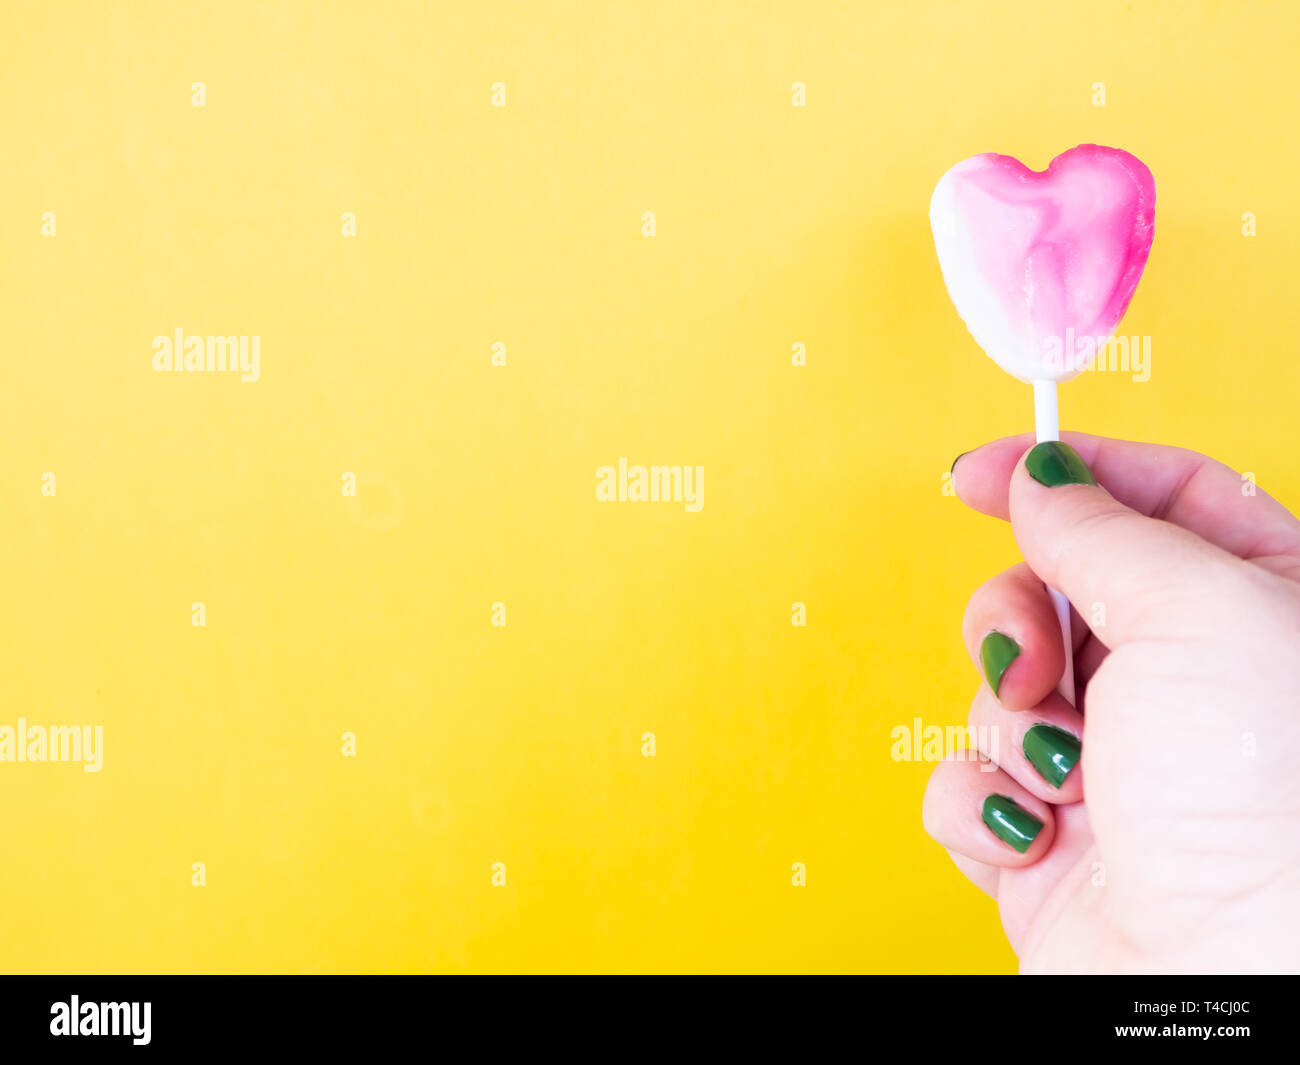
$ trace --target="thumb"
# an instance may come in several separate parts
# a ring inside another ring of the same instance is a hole
[[[1243,600],[1235,592],[1244,584],[1267,575],[1182,527],[1138,513],[1117,501],[1097,482],[1077,451],[1061,441],[1041,442],[1026,453],[1012,474],[1008,506],[1016,541],[1028,565],[1046,584],[1062,592],[1110,649],[1133,640],[1190,638],[1233,622],[1224,616],[1225,605]]]

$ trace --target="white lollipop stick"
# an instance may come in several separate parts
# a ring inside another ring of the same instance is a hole
[[[1035,380],[1033,384],[1036,428],[1036,438],[1038,442],[1059,440],[1059,421],[1057,395],[1057,383],[1052,380]],[[1063,637],[1065,668],[1057,689],[1071,705],[1075,704],[1075,690],[1071,627],[1070,603],[1064,594],[1049,587],[1049,593],[1053,602]]]

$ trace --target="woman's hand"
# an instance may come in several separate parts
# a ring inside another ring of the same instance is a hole
[[[1067,434],[1065,444],[1032,445],[1029,437],[1003,439],[960,457],[953,470],[958,497],[978,511],[1009,520],[1026,561],[985,583],[971,598],[962,629],[969,654],[986,679],[973,701],[970,720],[998,768],[952,759],[936,768],[924,800],[923,823],[969,878],[998,899],[1005,930],[1024,971],[1300,971],[1300,522],[1253,483],[1215,461],[1184,450]],[[1073,640],[1079,705],[1076,710],[1054,691],[1065,665],[1061,634],[1044,582],[1066,593],[1075,609]]]

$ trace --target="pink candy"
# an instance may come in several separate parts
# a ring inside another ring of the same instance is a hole
[[[1061,381],[1084,370],[1096,349],[1106,344],[1124,314],[1147,262],[1153,235],[1155,188],[1150,169],[1128,152],[1095,145],[1081,145],[1057,156],[1043,173],[1030,170],[1010,155],[982,154],[958,163],[941,178],[931,199],[931,221],[941,269],[953,303],[977,342],[1004,370],[1025,381]]]

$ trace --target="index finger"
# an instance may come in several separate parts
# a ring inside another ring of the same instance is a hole
[[[1300,523],[1287,509],[1228,466],[1191,450],[1069,432],[1061,436],[1079,455],[1115,499],[1140,513],[1176,524],[1240,558],[1270,562],[1269,568],[1295,578],[1300,575]],[[1009,488],[1011,476],[1021,456],[1035,443],[1032,433],[999,439],[960,456],[952,469],[957,496],[978,512],[1009,520]]]

